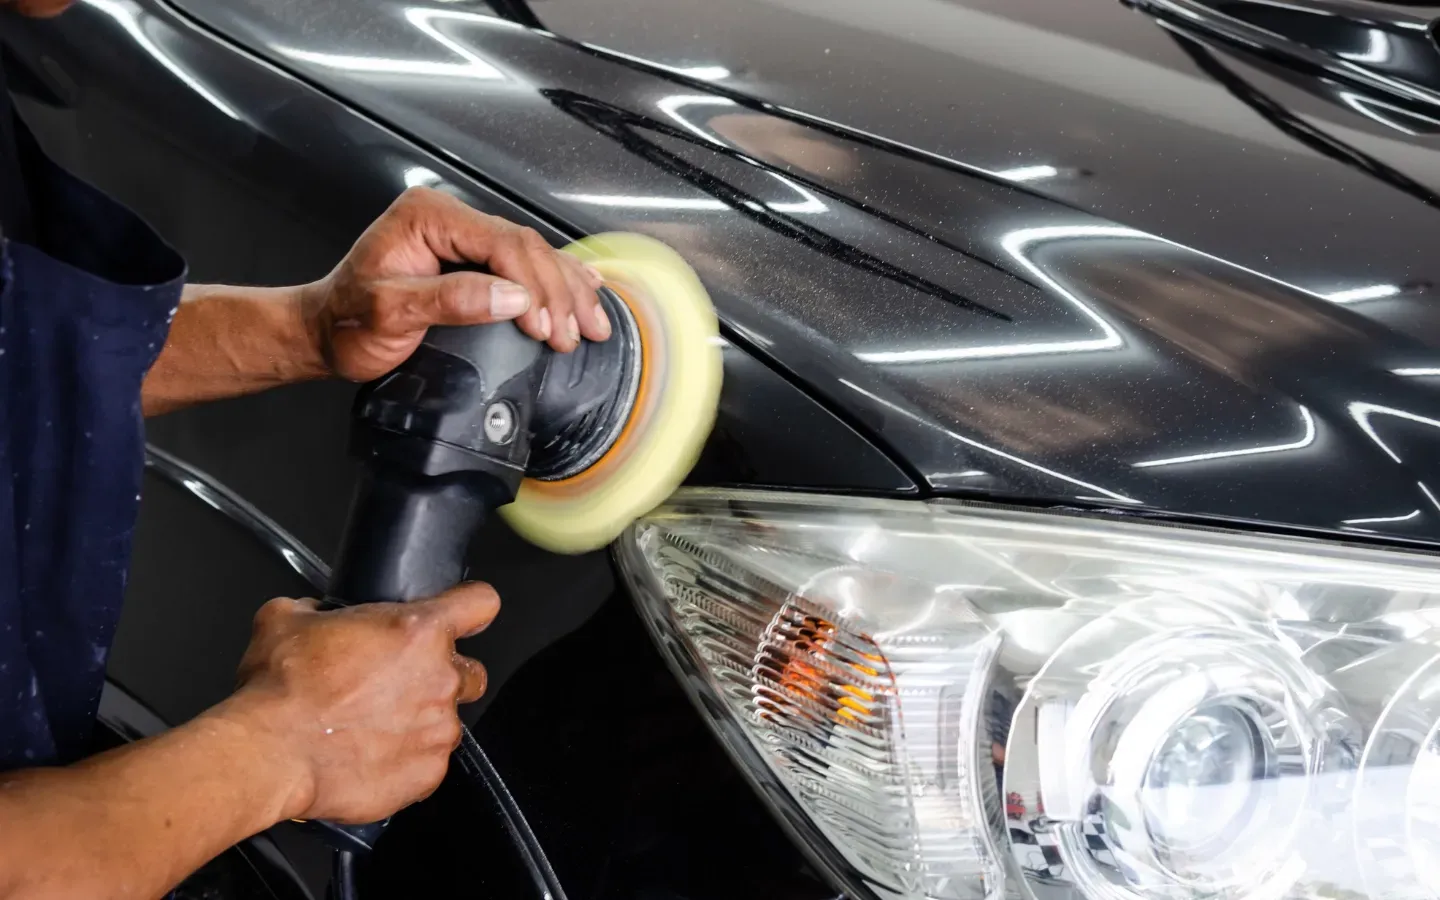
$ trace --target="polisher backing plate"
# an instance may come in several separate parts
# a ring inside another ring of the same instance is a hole
[[[676,252],[657,240],[636,234],[608,233],[582,239],[566,249],[599,271],[606,284],[624,301],[635,319],[641,347],[641,370],[635,403],[613,446],[593,465],[572,477],[553,481],[525,478],[514,502],[499,510],[511,528],[530,542],[552,552],[574,554],[599,549],[614,540],[634,520],[654,509],[677,489],[694,466],[714,424],[722,380],[722,361],[717,318],[709,297],[695,273]]]

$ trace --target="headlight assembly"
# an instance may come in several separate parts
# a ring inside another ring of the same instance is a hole
[[[1278,900],[1282,898],[1436,898],[1440,885],[1440,558],[1328,543],[993,507],[706,490],[685,492],[632,527],[617,545],[620,561],[652,633],[732,755],[810,851],[849,892],[876,898],[1033,898],[1037,900]]]

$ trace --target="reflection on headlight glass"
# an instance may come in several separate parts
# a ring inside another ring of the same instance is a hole
[[[878,898],[1035,898],[1274,900],[1281,898],[1436,898],[1440,884],[1440,558],[1328,543],[963,504],[934,504],[691,490],[636,524],[618,544],[620,561],[656,639],[739,764],[843,890]]]

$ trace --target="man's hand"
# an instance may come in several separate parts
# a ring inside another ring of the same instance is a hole
[[[242,669],[242,687],[231,698],[181,726],[68,766],[0,773],[0,898],[100,897],[142,900],[159,896],[227,847],[288,818],[324,818],[349,823],[376,821],[431,793],[440,782],[460,733],[456,704],[480,697],[486,677],[479,663],[455,654],[454,639],[485,628],[498,611],[499,599],[487,585],[465,585],[433,600],[318,612],[311,601],[275,600],[261,609]]]
[[[276,288],[188,284],[168,339],[142,386],[145,415],[163,414],[199,402],[243,395],[282,385],[332,376],[358,381],[372,380],[394,369],[414,351],[431,325],[463,325],[515,319],[521,330],[563,352],[575,349],[582,337],[597,341],[608,338],[611,328],[598,301],[599,276],[573,256],[551,247],[536,231],[475,210],[445,193],[416,187],[402,194],[363,234],[330,274],[308,285]],[[485,267],[486,273],[467,270],[441,274],[443,265]]]
[[[486,584],[461,585],[438,598],[403,604],[375,604],[317,613],[315,600],[272,599],[257,613],[253,638],[240,667],[241,687],[228,706],[253,727],[263,727],[296,762],[304,789],[287,812],[293,818],[323,818],[350,824],[378,820],[432,793],[446,773],[449,754],[461,741],[457,704],[477,701],[486,688],[486,672],[479,662],[456,653],[455,640],[485,629],[499,610],[499,596]]]
[[[600,276],[571,255],[552,248],[536,231],[479,212],[447,194],[425,187],[407,190],[362,236],[330,275],[304,290],[303,313],[321,355],[335,374],[354,381],[367,381],[392,370],[412,353],[431,324],[462,325],[512,319],[528,334],[565,353],[576,348],[582,336],[597,341],[609,338],[610,326],[597,299]],[[442,263],[482,265],[490,274],[468,271],[440,274]]]

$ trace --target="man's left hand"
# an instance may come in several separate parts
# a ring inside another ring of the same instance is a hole
[[[576,349],[582,337],[597,341],[609,338],[610,326],[597,298],[600,276],[572,255],[553,249],[537,231],[479,212],[447,194],[428,188],[406,190],[361,236],[352,249],[328,276],[303,289],[301,308],[308,334],[333,374],[354,381],[367,381],[389,372],[411,355],[431,325],[465,325],[513,319],[524,332],[564,353]],[[442,263],[482,265],[488,272],[464,271],[441,274]]]

